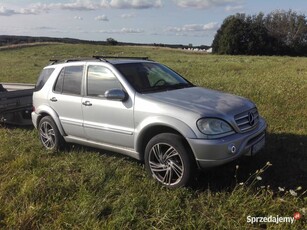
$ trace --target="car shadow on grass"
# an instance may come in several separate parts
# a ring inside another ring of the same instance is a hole
[[[252,157],[242,157],[237,160],[225,165],[208,169],[204,171],[198,172],[195,178],[189,187],[194,190],[203,191],[209,189],[216,192],[223,191],[230,191],[237,185],[241,183],[250,182],[255,178],[255,172],[266,166],[269,162],[271,166],[269,167],[263,172],[256,175],[261,177],[261,180],[257,180],[256,187],[267,186],[276,191],[278,191],[278,187],[287,189],[295,189],[300,186],[305,190],[307,189],[307,136],[303,136],[288,134],[272,134],[268,133],[266,139],[266,145],[264,149],[256,155]],[[102,150],[98,150],[101,154],[105,154],[110,157],[113,156],[122,159],[123,157],[128,161],[138,163],[140,162],[130,157],[124,156],[118,153]],[[92,148],[73,145],[72,149],[77,150],[80,148],[92,151],[98,151]]]
[[[307,189],[307,136],[303,136],[288,134],[273,134],[267,133],[266,144],[264,149],[256,155],[252,157],[243,157],[226,165],[209,169],[199,173],[198,178],[192,184],[192,189],[202,190],[209,189],[215,191],[223,191],[234,188],[238,184],[243,182],[252,181],[254,173],[264,167],[269,161],[272,166],[268,167],[264,172],[259,175],[256,186],[268,186],[272,189],[277,191],[278,187],[288,189],[295,189],[301,186],[303,190]]]
[[[307,188],[307,136],[288,134],[283,133],[281,134],[268,133],[266,139],[266,147],[255,156],[251,157],[242,157],[237,160],[222,166],[212,168],[198,173],[196,179],[192,183],[190,187],[194,190],[202,191],[208,189],[212,191],[230,191],[237,185],[243,182],[250,181],[256,171],[262,169],[269,161],[272,166],[268,167],[264,172],[260,174],[261,180],[257,182],[256,186],[269,186],[274,190],[278,191],[278,187],[287,189],[294,189],[301,186],[305,191]],[[66,151],[79,151],[81,150],[99,152],[108,156],[113,156],[120,159],[125,158],[125,160],[139,163],[138,161],[132,158],[113,152],[102,150],[72,144],[67,146]],[[34,126],[25,126],[3,125],[0,126],[11,129],[20,128],[18,129],[32,130]]]

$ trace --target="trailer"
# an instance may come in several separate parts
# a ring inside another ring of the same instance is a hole
[[[32,107],[32,99],[33,93],[35,89],[35,84],[13,83],[0,83],[0,123],[10,124],[15,125],[32,125],[31,117]]]

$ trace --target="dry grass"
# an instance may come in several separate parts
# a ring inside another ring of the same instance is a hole
[[[252,159],[242,159],[227,165],[209,170],[200,174],[191,187],[173,190],[164,189],[148,177],[141,163],[120,155],[72,145],[70,150],[54,154],[46,152],[39,143],[37,132],[31,128],[5,127],[0,128],[0,228],[7,229],[190,229],[306,229],[307,200],[306,196],[307,180],[307,125],[307,58],[224,56],[206,55],[151,47],[114,47],[83,45],[49,45],[42,46],[0,51],[0,82],[23,82],[34,83],[42,67],[46,65],[50,58],[61,57],[91,56],[94,54],[148,56],[171,67],[196,84],[203,86],[241,95],[252,99],[257,105],[261,114],[265,117],[269,124],[266,148],[258,155]],[[299,212],[304,216],[292,225],[287,223],[263,223],[253,224],[247,223],[247,216],[293,216],[294,212]],[[266,164],[271,161],[272,167]]]

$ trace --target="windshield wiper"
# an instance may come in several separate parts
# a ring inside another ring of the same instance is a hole
[[[147,87],[140,90],[142,93],[145,92],[150,92],[161,91],[168,90],[170,85],[158,85],[160,86]]]
[[[172,85],[168,84],[156,86],[144,88],[140,90],[142,93],[151,92],[155,92],[171,90],[180,89],[185,88],[194,87],[194,85],[189,83],[176,83],[178,84],[174,84]]]
[[[189,83],[178,83],[173,85],[168,85],[173,89],[178,89],[185,88],[194,87],[194,85]]]

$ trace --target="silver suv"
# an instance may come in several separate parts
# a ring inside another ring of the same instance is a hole
[[[164,186],[173,188],[186,185],[193,176],[193,172],[198,168],[202,169],[227,163],[234,160],[243,155],[254,155],[265,146],[265,138],[266,122],[258,113],[255,104],[244,98],[196,86],[169,68],[159,63],[142,58],[127,58],[96,57],[84,60],[79,59],[60,61],[56,60],[44,69],[39,77],[33,97],[34,110],[32,114],[32,122],[39,132],[40,139],[45,148],[49,150],[59,150],[66,142],[79,144],[118,152],[143,161],[149,174]]]

